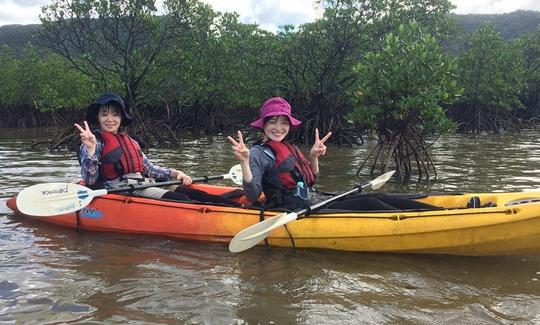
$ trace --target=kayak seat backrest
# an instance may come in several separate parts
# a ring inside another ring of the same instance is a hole
[[[488,201],[488,202],[482,204],[482,203],[479,197],[475,196],[470,198],[466,205],[466,208],[481,208],[492,207],[496,207],[496,203],[492,201]]]
[[[480,206],[480,198],[476,196],[470,198],[466,205],[466,208],[479,208]]]

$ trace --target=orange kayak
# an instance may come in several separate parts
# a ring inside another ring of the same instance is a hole
[[[517,192],[513,193],[495,193],[436,195],[418,195],[418,201],[446,208],[438,211],[368,212],[323,210],[273,230],[267,241],[272,246],[290,247],[294,238],[294,245],[299,248],[319,248],[349,251],[406,253],[437,253],[463,255],[519,254],[540,252],[540,192]],[[93,199],[89,205],[77,212],[47,217],[33,217],[22,214],[17,210],[15,197],[9,199],[7,205],[16,215],[67,227],[86,230],[156,235],[188,240],[228,243],[238,232],[260,221],[260,213],[258,209],[195,203],[176,202],[113,194],[108,194]],[[196,183],[193,187],[214,194],[223,194],[235,188]],[[465,208],[471,197],[491,204],[478,208]],[[265,218],[277,215],[279,211],[265,211]],[[245,203],[244,196],[234,199]]]

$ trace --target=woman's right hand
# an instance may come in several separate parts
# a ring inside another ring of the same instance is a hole
[[[238,132],[238,141],[237,141],[233,138],[230,136],[227,137],[228,140],[232,145],[233,152],[240,162],[243,163],[247,164],[249,161],[249,149],[245,146],[242,133],[240,131],[236,131]]]
[[[251,171],[249,164],[249,149],[245,145],[243,139],[242,133],[238,130],[238,142],[230,136],[227,137],[228,140],[232,145],[233,152],[240,162],[242,170],[243,182],[246,183],[250,183],[253,177]]]
[[[92,133],[88,124],[85,120],[84,122],[84,128],[79,125],[80,124],[75,123],[74,126],[80,131],[80,135],[81,141],[87,148],[87,152],[91,157],[95,152],[95,150],[97,145],[97,141],[95,135]]]

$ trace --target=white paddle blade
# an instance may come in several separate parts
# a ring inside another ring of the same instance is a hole
[[[241,166],[239,163],[231,168],[228,174],[223,176],[226,179],[231,179],[234,183],[238,185],[242,185],[243,181],[242,171]]]
[[[395,170],[388,172],[378,177],[374,180],[370,182],[372,190],[376,190],[380,188],[392,177],[395,172]]]
[[[294,213],[290,213],[288,214],[284,213],[279,215],[269,218],[261,222],[255,224],[241,231],[230,241],[229,248],[230,252],[236,253],[241,252],[250,248],[256,245],[267,237],[270,231],[275,228],[273,226],[278,223],[277,227],[286,223],[282,223],[284,219],[289,215],[294,214],[294,218],[289,221],[296,219],[297,215]]]
[[[81,185],[69,183],[43,183],[31,186],[22,190],[18,195],[16,201],[17,207],[20,212],[27,215],[36,216],[50,216],[68,213],[76,211],[88,205],[95,196],[107,194],[106,190],[93,191]]]

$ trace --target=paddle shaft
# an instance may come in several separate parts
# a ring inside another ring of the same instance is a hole
[[[370,186],[374,189],[378,189],[388,181],[395,171],[390,171],[378,177],[367,184],[353,189],[335,196],[327,200],[314,204],[308,208],[295,212],[287,213],[283,213],[259,222],[239,232],[229,243],[229,250],[232,252],[240,252],[254,246],[259,242],[267,237],[272,230],[298,219],[299,216],[307,214],[311,212],[319,210],[330,203],[346,196],[357,192],[366,187]]]
[[[312,205],[308,208],[303,209],[296,212],[297,216],[303,215],[309,212],[315,212],[319,210],[327,205],[332,202],[354,193],[358,192],[361,189],[365,187],[370,185],[371,184],[366,184],[365,186],[359,187],[353,189],[335,196],[329,199]]]
[[[357,187],[353,189],[335,196],[327,200],[317,203],[313,205],[308,208],[296,212],[297,216],[312,212],[317,211],[332,202],[359,191],[364,188],[370,186],[374,189],[378,189],[386,183],[395,172],[396,171],[390,171],[380,176],[366,184],[361,186],[357,186]]]
[[[137,184],[130,184],[123,186],[119,188],[108,189],[106,193],[127,192],[125,191],[132,192],[136,190],[144,189],[152,187],[166,186],[173,185],[178,185],[182,184],[182,180],[173,180],[171,181],[157,182],[153,183]],[[202,182],[206,183],[210,180],[224,179],[226,175],[218,175],[214,176],[209,176],[193,178],[192,181],[195,182]]]
[[[241,252],[254,246],[259,242],[266,238],[273,229],[277,228],[297,219],[299,216],[307,214],[309,212],[313,212],[318,210],[330,203],[343,197],[359,191],[362,187],[358,187],[338,195],[327,200],[313,205],[308,208],[295,212],[285,213],[266,219],[247,228],[239,232],[229,243],[229,250],[232,252]]]
[[[38,184],[25,188],[18,194],[16,203],[20,212],[27,215],[38,216],[52,216],[74,212],[88,205],[96,197],[112,193],[124,192],[133,193],[134,191],[154,187],[182,184],[182,180],[170,180],[172,181],[146,183],[142,184],[127,184],[116,188],[108,189],[101,189],[93,190],[80,184],[68,183],[46,183]],[[234,183],[238,184],[242,183],[241,169],[240,165],[235,165],[230,170],[228,174],[193,178],[192,182],[208,182],[209,180],[226,179],[231,179]]]

